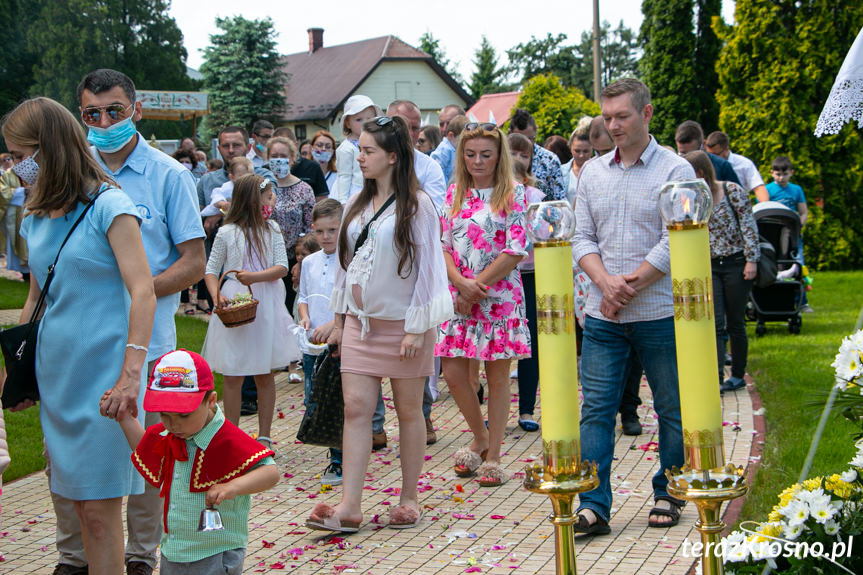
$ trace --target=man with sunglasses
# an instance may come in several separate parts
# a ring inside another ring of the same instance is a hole
[[[180,291],[202,278],[206,263],[201,223],[192,174],[174,159],[149,145],[134,125],[142,116],[142,104],[137,101],[134,83],[123,73],[109,69],[99,69],[88,74],[77,87],[80,114],[96,159],[136,205],[141,219],[140,228],[155,287],[157,306],[152,335],[148,348],[149,371],[158,357],[176,348],[176,331],[174,315],[179,305]],[[155,552],[161,537],[161,507],[158,490],[150,487],[144,494],[130,496],[127,505],[127,525],[129,534],[126,549],[127,575],[151,575],[156,562]],[[52,493],[57,520],[56,538],[60,561],[53,573],[63,575],[88,573],[79,521],[72,502]],[[146,425],[156,424],[159,416],[147,413]]]

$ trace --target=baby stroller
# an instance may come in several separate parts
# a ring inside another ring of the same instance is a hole
[[[757,278],[750,294],[746,312],[747,318],[756,322],[756,335],[760,336],[766,333],[765,322],[787,322],[789,332],[793,334],[800,333],[802,322],[800,311],[803,299],[804,287],[801,264],[799,263],[798,240],[801,229],[801,222],[798,214],[780,202],[769,201],[756,204],[752,210],[758,229],[762,257],[776,257],[777,271],[775,282],[764,278]]]

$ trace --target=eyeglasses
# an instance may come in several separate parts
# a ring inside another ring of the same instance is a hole
[[[265,141],[270,139],[273,137],[272,134],[265,134],[255,133],[254,135],[258,137],[260,139]]]
[[[81,110],[81,118],[84,123],[91,125],[95,125],[100,123],[102,113],[106,113],[112,122],[116,122],[127,114],[128,110],[134,106],[134,102],[128,106],[117,103],[106,106],[98,106],[88,107]]]
[[[484,123],[471,122],[471,123],[466,124],[464,129],[467,131],[472,131],[480,128],[484,131],[489,132],[493,132],[498,129],[496,124],[488,122]]]

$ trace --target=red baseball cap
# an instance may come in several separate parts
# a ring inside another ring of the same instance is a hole
[[[199,407],[206,392],[215,388],[212,372],[204,358],[196,353],[181,349],[166,353],[157,360],[149,379],[149,384],[145,394],[143,405],[145,411],[155,412],[190,413]]]

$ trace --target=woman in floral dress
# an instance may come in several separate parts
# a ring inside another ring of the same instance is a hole
[[[524,187],[513,180],[511,160],[506,139],[495,124],[467,124],[460,139],[456,154],[455,182],[448,190],[442,218],[442,240],[450,287],[456,313],[455,318],[441,324],[435,355],[442,357],[442,366],[450,391],[473,434],[472,444],[456,452],[454,470],[461,478],[479,474],[479,483],[484,486],[498,486],[507,478],[500,466],[500,449],[510,408],[509,382],[510,360],[530,356],[530,337],[526,320],[521,278],[516,266],[527,253],[526,247]],[[484,423],[477,395],[469,382],[469,359],[484,360],[489,388],[487,429]]]

